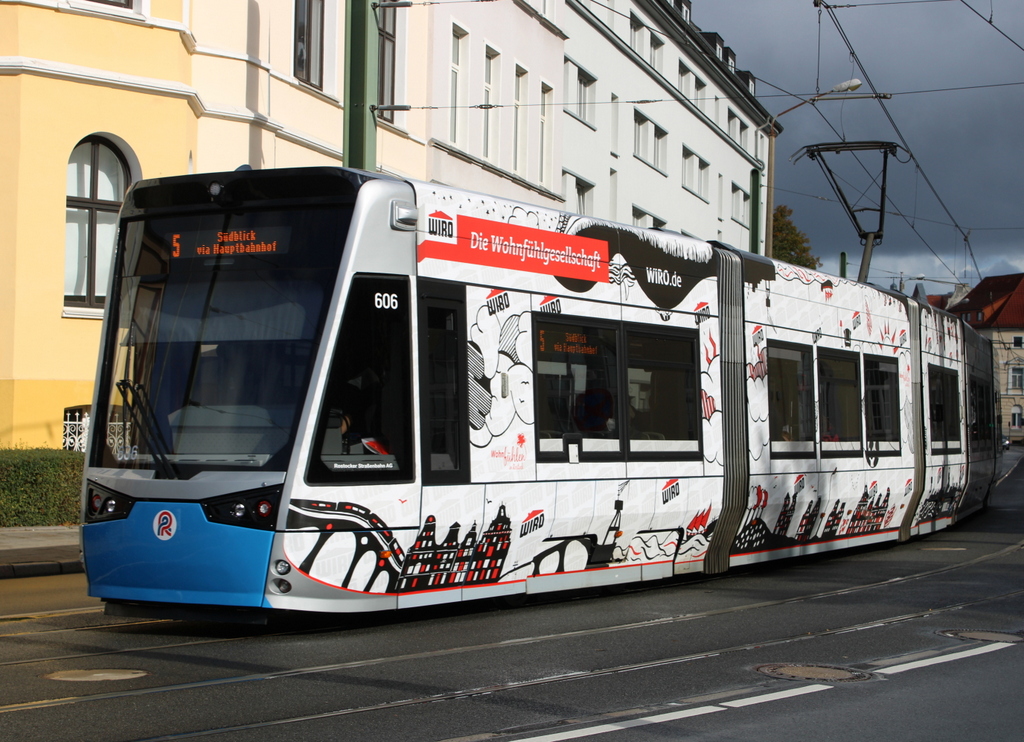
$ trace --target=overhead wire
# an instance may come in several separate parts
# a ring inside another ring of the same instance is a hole
[[[908,153],[917,167],[921,178],[925,183],[942,209],[953,223],[956,230],[961,234],[978,276],[982,275],[969,240],[969,234],[960,225],[950,210],[920,163],[882,98],[876,97],[881,110],[899,139],[903,147]],[[824,10],[830,18],[869,88],[875,96],[879,96],[878,91],[833,9],[825,0],[815,0],[815,5]]]

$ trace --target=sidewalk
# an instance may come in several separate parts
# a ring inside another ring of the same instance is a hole
[[[0,528],[0,578],[43,576],[83,572],[83,567],[80,557],[79,528],[75,526],[55,526],[51,527],[30,527]]]
[[[78,573],[83,572],[78,526],[54,526],[47,527],[0,528],[0,578],[26,577]],[[1024,455],[1024,448],[1014,447],[1004,453],[1000,462],[998,477],[1004,477]]]

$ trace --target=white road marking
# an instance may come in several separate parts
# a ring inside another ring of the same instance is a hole
[[[557,742],[599,735],[605,733],[692,717],[709,714],[727,710],[719,706],[705,706],[628,720],[580,729],[568,730],[536,737],[523,738],[522,742]]]
[[[922,660],[916,661],[879,669],[873,671],[878,674],[894,674],[923,667],[954,661],[968,657],[987,653],[1014,646],[1014,643],[999,643],[988,644],[971,649]]]
[[[825,690],[831,689],[835,686],[817,684],[792,689],[724,702],[720,705],[727,707],[738,708],[788,698]]]
[[[833,685],[815,684],[723,702],[718,705],[710,705],[577,729],[567,730],[534,737],[521,738],[520,742],[558,742],[595,736],[611,732],[705,715],[734,708],[739,708],[791,698],[834,688]],[[962,651],[874,670],[875,673],[889,675],[975,656],[1014,646],[1010,643],[992,643]]]

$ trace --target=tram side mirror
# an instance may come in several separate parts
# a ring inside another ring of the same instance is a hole
[[[393,230],[400,231],[412,231],[416,229],[418,218],[418,211],[415,205],[404,201],[395,200],[391,202],[391,214],[390,225]]]

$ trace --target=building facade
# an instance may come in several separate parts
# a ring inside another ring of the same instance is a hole
[[[0,0],[0,266],[0,446],[62,446],[66,408],[80,408],[79,418],[91,404],[102,313],[105,303],[118,206],[128,185],[133,181],[196,171],[342,162],[344,68],[338,55],[344,27],[340,3],[329,0]]]
[[[765,228],[763,188],[767,114],[754,97],[753,76],[736,68],[735,56],[717,34],[702,32],[691,20],[691,0],[509,0],[499,3],[384,4],[364,7],[337,0],[0,0],[0,329],[0,446],[78,446],[91,399],[102,313],[106,301],[118,206],[130,182],[191,172],[370,162],[380,171],[647,227],[659,227],[761,253]],[[369,130],[362,140],[352,134],[354,121]]]
[[[632,0],[621,5],[584,0],[515,0],[498,4],[454,3],[383,10],[379,100],[389,110],[377,112],[377,163],[385,171],[645,227],[660,227],[762,253],[765,219],[764,193],[767,111],[756,101],[753,75],[736,68],[736,57],[718,34],[703,32],[692,22],[690,0]]]
[[[1014,444],[1024,443],[1024,274],[1012,274],[985,278],[960,302],[946,309],[958,316],[992,341],[994,361],[996,368],[996,384],[1000,394],[1001,430]]]

